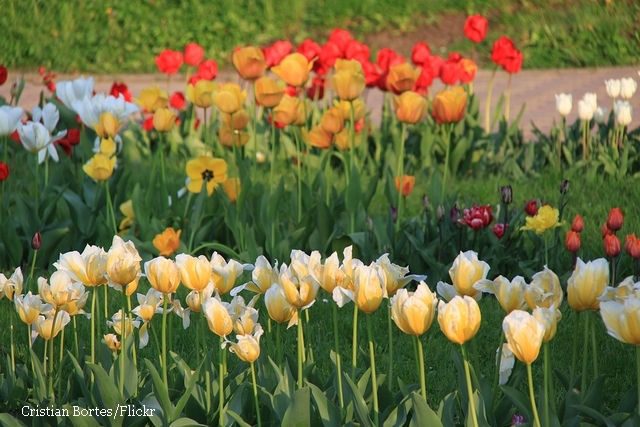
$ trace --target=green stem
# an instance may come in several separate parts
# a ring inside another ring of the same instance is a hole
[[[473,396],[473,390],[471,380],[468,355],[465,344],[461,344],[462,353],[463,357],[463,361],[465,372],[465,376],[467,387],[468,396],[470,408],[469,410],[473,423],[473,427],[477,427],[479,426],[476,413],[474,397]]]
[[[420,370],[421,388],[423,397],[427,402],[426,380],[424,362],[423,346],[420,337],[415,337],[418,345],[419,363]]]
[[[355,382],[356,369],[357,363],[357,343],[358,345],[357,339],[358,331],[357,327],[358,315],[358,307],[354,304],[353,320],[352,341],[352,378]]]
[[[119,387],[120,395],[124,396],[125,371],[126,341],[127,337],[126,330],[126,319],[127,315],[126,304],[126,287],[123,287],[121,294],[122,309],[121,330],[122,341],[121,345],[120,358],[120,378]]]
[[[79,349],[78,338],[77,327],[76,316],[74,316],[73,319],[73,332],[75,343],[75,354],[79,354]]]
[[[275,148],[276,140],[276,129],[275,120],[273,116],[273,110],[272,108],[270,114],[272,118],[271,122],[270,145],[271,149],[270,152],[270,178],[269,182],[273,189],[274,183],[274,171],[276,159],[276,146]],[[257,146],[256,149],[257,151]]]
[[[576,312],[573,335],[573,346],[571,364],[570,387],[572,389],[575,377],[577,361],[578,339],[579,334],[580,318],[580,312]]]
[[[35,376],[35,369],[34,362],[32,357],[31,352],[33,345],[31,337],[32,331],[32,326],[31,324],[27,324],[27,332],[28,332],[27,336],[29,349],[28,356],[31,366],[31,371]]]
[[[258,427],[261,427],[261,417],[259,407],[259,403],[257,389],[257,385],[255,369],[254,362],[251,362],[251,368],[253,387],[254,401],[257,419],[258,423]]]
[[[310,320],[310,316],[308,308],[306,311],[305,309],[305,322],[303,326],[304,326],[304,335],[306,335],[308,340],[309,340],[307,348],[308,356],[311,363],[315,362],[314,361],[313,350],[311,336],[312,336],[309,331]]]
[[[491,110],[491,97],[493,89],[497,70],[497,65],[494,69],[489,82],[486,100],[485,107],[485,133],[488,135],[490,132],[490,128],[491,120],[490,122]]]
[[[297,206],[297,222],[300,223],[302,216],[302,173],[301,169],[302,155],[300,145],[300,139],[294,131],[295,137],[296,148],[297,156],[297,194],[298,203]]]
[[[281,329],[282,327],[280,323],[276,323],[276,337],[277,357],[277,361],[278,365],[281,370],[283,369],[283,357],[282,352],[281,333]]]
[[[339,346],[339,336],[338,323],[337,304],[332,304],[333,323],[334,335],[334,341],[336,356],[337,372],[336,372],[338,383],[338,391],[340,406],[340,408],[344,408],[344,400],[342,384],[342,379],[341,358]],[[280,344],[278,341],[278,348],[280,348]]]
[[[590,317],[587,312],[584,319],[584,327],[583,350],[582,377],[581,388],[580,390],[581,394],[581,399],[583,402],[586,395],[587,381],[588,350],[589,336],[589,323]]]
[[[508,125],[510,114],[510,101],[511,89],[512,73],[509,73],[507,87],[506,95],[505,110],[505,119]]]
[[[299,389],[303,387],[303,357],[304,351],[303,336],[303,332],[302,317],[299,312],[297,329],[298,341],[298,387]]]
[[[392,392],[393,383],[394,379],[393,374],[393,366],[394,362],[393,353],[393,332],[392,323],[393,323],[391,315],[391,307],[389,303],[387,306],[388,316],[387,314],[388,322],[388,332],[389,354],[389,361],[388,376],[391,380],[389,383],[389,388]]]
[[[535,400],[533,384],[531,364],[527,364],[528,383],[529,389],[529,393],[533,412],[534,418],[534,427],[541,427],[537,408]]]
[[[219,425],[222,426],[226,424],[226,418],[224,412],[224,377],[223,364],[222,362],[225,349],[221,348],[224,341],[224,337],[220,336],[219,364],[219,371],[218,375],[219,383]]]
[[[38,214],[39,208],[39,170],[40,166],[37,156],[36,158],[35,179],[36,190],[35,193],[35,207],[36,215]]]
[[[117,226],[115,220],[115,214],[110,194],[109,180],[106,180],[105,183],[107,199],[107,211],[108,209],[107,215],[108,223],[110,220],[113,233],[113,235],[117,235]]]
[[[451,137],[452,133],[453,125],[445,125],[446,141],[445,140],[446,146],[446,153],[445,158],[443,179],[441,189],[440,205],[442,205],[444,201],[444,197],[445,193],[446,183],[449,167],[449,162],[451,141]]]
[[[500,367],[503,350],[503,346],[505,339],[504,333],[501,330],[500,334],[500,338],[498,350],[497,355],[496,367],[494,376],[494,380],[492,390],[492,405],[494,408],[497,401],[497,396],[499,381]]]
[[[167,350],[166,329],[168,305],[167,295],[164,295],[163,300],[162,330],[162,367],[163,381],[166,389],[168,389],[167,366]]]
[[[372,329],[371,318],[372,314],[368,314],[366,317],[367,329],[369,345],[369,349],[371,370],[372,392],[373,396],[374,426],[379,426],[379,407],[378,398],[377,379],[375,363],[375,358],[373,338],[373,333]]]
[[[400,231],[400,225],[402,217],[402,207],[401,202],[403,182],[404,168],[404,155],[405,137],[407,124],[403,122],[401,125],[401,132],[400,136],[399,149],[397,154],[398,158],[397,163],[396,176],[399,177],[399,187],[397,191],[397,211],[396,232]],[[445,166],[446,169],[446,163]]]
[[[596,312],[589,312],[589,316],[592,317],[591,326],[591,341],[592,345],[593,365],[594,379],[597,379],[599,375],[597,353],[596,330],[595,332],[596,318]]]
[[[168,193],[166,185],[166,178],[164,156],[164,147],[166,138],[165,137],[165,132],[159,132],[159,138],[160,142],[159,147],[159,152],[161,168],[162,191],[162,195],[163,201],[162,199],[161,205],[166,209],[168,206]]]
[[[549,345],[546,341],[543,345],[544,367],[544,411],[545,425],[548,426],[550,425],[550,417],[549,392],[550,372]]]
[[[355,155],[355,137],[356,133],[355,128],[355,109],[352,101],[350,101],[350,120],[351,128],[350,139],[349,162],[349,170],[347,176],[347,188],[349,188],[349,183],[354,164],[356,160]],[[351,233],[355,232],[355,212],[349,212],[349,232]]]
[[[137,352],[136,348],[135,335],[133,336],[134,342],[132,348],[133,353],[132,356],[134,366],[137,373]],[[124,289],[125,296],[126,295],[127,305],[128,312],[131,313],[132,311],[131,298],[127,295],[126,294],[126,286]],[[137,387],[136,385],[135,393],[137,396]]]
[[[10,325],[10,342],[11,362],[11,366],[12,372],[15,372],[15,361],[14,338],[14,311],[11,306],[9,309]],[[14,293],[14,299],[16,295]]]
[[[56,311],[53,320],[51,328],[49,343],[49,369],[48,373],[49,377],[49,391],[52,401],[54,400],[53,381],[53,365],[54,343],[54,336],[55,325],[59,311]]]
[[[104,286],[104,318],[107,319],[108,317],[108,286]]]
[[[38,250],[36,249],[35,248],[34,252],[31,265],[29,278],[29,282],[33,281],[34,285],[35,285],[34,289],[34,293],[38,293],[37,282],[37,280],[33,280],[34,278],[34,273],[37,256]]]
[[[544,244],[545,262],[545,266],[548,266],[549,262],[548,257],[548,240],[545,233],[542,237],[543,239]]]

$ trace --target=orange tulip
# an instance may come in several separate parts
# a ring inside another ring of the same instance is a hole
[[[274,109],[274,118],[276,122],[282,123],[286,125],[293,124],[297,120],[298,108],[300,104],[300,98],[292,97],[288,95],[284,95],[282,99],[278,105]]]
[[[397,191],[401,191],[401,195],[405,197],[411,194],[415,185],[415,176],[410,176],[406,174],[402,176],[402,181],[400,177],[395,177],[395,183]]]
[[[223,121],[220,126],[218,130],[218,134],[220,143],[225,146],[229,147],[233,147],[234,144],[237,147],[241,147],[247,144],[249,140],[249,135],[247,132],[236,130],[232,130],[228,122]]]
[[[153,240],[153,244],[155,248],[159,250],[161,256],[169,256],[179,248],[180,244],[180,240],[181,230],[176,231],[171,227],[169,227],[161,233],[155,236]]]
[[[427,103],[426,99],[417,93],[412,91],[403,92],[400,97],[395,97],[393,100],[396,111],[397,120],[404,123],[414,124],[422,120],[425,116],[427,112]]]
[[[254,80],[263,75],[267,67],[267,65],[263,51],[259,48],[251,46],[248,46],[239,48],[234,51],[232,57],[232,61],[236,69],[241,76],[242,77],[247,80]]]
[[[331,146],[332,138],[332,134],[324,130],[324,128],[320,126],[317,126],[310,130],[307,136],[308,143],[312,146],[323,149],[327,149]]]
[[[344,121],[343,117],[342,112],[339,107],[330,107],[322,116],[320,125],[322,129],[326,132],[332,134],[336,134],[340,132],[344,127]]]
[[[310,72],[313,66],[313,61],[309,62],[305,56],[296,52],[288,55],[276,66],[271,68],[271,71],[283,80],[290,86],[299,87],[303,86],[308,80]]]
[[[269,77],[260,77],[255,83],[255,98],[257,103],[267,108],[273,108],[279,104],[284,94],[285,85],[281,81],[277,82],[273,79]]]
[[[241,190],[241,184],[239,178],[228,178],[222,185],[223,190],[229,198],[232,203],[235,203],[240,194]]]
[[[414,69],[409,63],[405,62],[390,68],[387,77],[387,86],[393,90],[394,92],[399,94],[411,90],[414,86],[420,75],[421,71],[419,68]]]
[[[361,64],[354,60],[344,60],[338,59],[335,66],[336,72],[331,79],[331,87],[341,100],[346,101],[351,101],[359,97],[366,85],[365,79]]]
[[[450,89],[446,89],[441,91],[436,94],[433,100],[433,106],[432,115],[438,124],[451,123],[455,123],[461,121],[464,117],[467,104],[467,95],[463,88],[459,86],[456,86]]]
[[[622,228],[623,223],[624,219],[624,215],[619,207],[611,208],[607,221],[607,227],[615,233]]]

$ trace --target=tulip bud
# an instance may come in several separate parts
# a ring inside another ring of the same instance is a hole
[[[505,186],[500,187],[500,191],[501,201],[507,205],[512,203],[512,187],[509,185]]]
[[[500,240],[503,236],[507,227],[509,226],[507,225],[509,224],[497,223],[493,226],[492,230],[495,236]]]
[[[565,243],[566,248],[569,252],[574,253],[579,250],[581,245],[581,241],[580,234],[575,231],[571,230],[567,232]]]
[[[640,239],[636,237],[635,233],[626,236],[625,245],[625,249],[630,256],[635,260],[640,259]]]
[[[525,211],[528,215],[533,216],[537,215],[538,211],[537,201],[533,199],[528,202],[527,203],[525,207]]]
[[[436,212],[436,215],[438,222],[442,222],[444,220],[445,214],[444,206],[442,205],[438,205]]]
[[[582,232],[584,228],[584,223],[582,218],[580,214],[576,214],[576,215],[571,225],[571,230],[578,233]]]
[[[589,102],[583,99],[578,101],[578,115],[581,121],[590,121],[593,117],[595,112],[592,108]]]
[[[556,94],[556,106],[557,112],[561,115],[565,117],[571,112],[572,106],[572,94],[560,93],[562,94]]]
[[[620,208],[616,207],[611,209],[606,223],[607,227],[615,233],[623,227],[624,216]]]
[[[373,230],[373,221],[371,217],[369,216],[367,216],[366,221],[367,228],[369,232],[372,232]]]
[[[33,250],[37,250],[41,248],[42,242],[42,236],[41,234],[38,230],[33,236],[31,242],[31,246]]]
[[[396,223],[398,218],[398,210],[396,206],[395,205],[391,205],[391,213],[393,220],[394,223]]]
[[[594,114],[594,118],[597,124],[603,124],[605,123],[607,110],[600,107],[598,107],[595,112]]]
[[[16,98],[18,93],[18,89],[20,85],[20,80],[16,78],[10,89],[10,92],[11,98]]]
[[[611,79],[609,80],[605,80],[606,91],[607,91],[608,96],[614,99],[618,97],[620,95],[621,87],[621,81],[618,79]]]
[[[566,194],[567,194],[569,187],[569,180],[567,179],[563,179],[560,185],[560,187],[559,189],[561,194],[565,195]]]
[[[604,239],[607,236],[613,234],[613,232],[607,225],[607,223],[604,223],[601,229],[602,238]]]
[[[451,208],[449,214],[449,218],[452,223],[457,224],[459,220],[460,208],[458,203],[457,200]]]
[[[604,243],[605,253],[610,257],[614,257],[618,256],[621,250],[621,244],[619,238],[614,234],[609,234],[604,239]]]

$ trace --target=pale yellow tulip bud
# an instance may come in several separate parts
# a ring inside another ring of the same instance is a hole
[[[517,359],[526,364],[530,364],[534,362],[538,356],[545,330],[544,326],[532,315],[525,311],[519,310],[514,310],[504,318],[502,326],[507,343]]]
[[[438,306],[438,322],[442,331],[451,342],[458,344],[462,344],[472,339],[477,333],[479,329],[481,321],[481,314],[478,304],[475,299],[465,295],[464,297],[457,295],[450,302],[446,303],[439,301]]]

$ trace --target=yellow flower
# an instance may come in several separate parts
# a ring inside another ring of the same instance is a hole
[[[252,334],[258,324],[259,314],[257,310],[253,307],[249,306],[244,306],[240,311],[234,311],[233,320],[233,327],[234,331],[237,335],[241,335]],[[237,296],[234,298],[243,298],[238,296]]]
[[[231,307],[229,303],[223,302],[221,301],[219,296],[217,294],[215,297],[209,298],[205,301],[202,307],[202,310],[207,321],[209,327],[212,332],[219,336],[225,336],[229,334],[233,331],[233,321],[231,315]]]
[[[202,108],[209,108],[213,103],[213,98],[216,87],[213,81],[203,79],[198,81],[195,85],[189,84],[187,85],[186,94],[187,99],[191,101],[195,106]]]
[[[361,64],[357,61],[353,60],[348,60],[338,59],[335,65],[336,73],[332,76],[330,81],[332,90],[336,93],[341,100],[346,101],[352,101],[359,97],[363,91],[366,85],[365,79]]]
[[[159,86],[152,86],[142,90],[140,94],[140,99],[136,101],[143,109],[150,113],[154,113],[158,109],[162,108],[166,108],[169,104],[169,99],[166,91],[161,90]]]
[[[133,320],[131,316],[124,315],[123,313],[123,309],[121,309],[113,315],[111,319],[106,321],[107,325],[112,328],[118,335],[122,336],[122,324],[123,314],[124,316],[124,323],[125,329],[124,331],[127,338],[133,334],[134,328],[139,326],[140,322],[137,320]]]
[[[230,345],[230,351],[235,354],[243,361],[250,363],[254,362],[260,356],[260,348],[259,339],[263,332],[262,328],[258,324],[258,328],[254,334],[240,335],[235,336],[238,342],[224,341]]]
[[[555,335],[557,330],[557,323],[562,319],[562,313],[553,305],[549,308],[537,307],[533,310],[532,315],[543,325],[545,332],[543,337],[542,342],[547,342],[551,340]]]
[[[322,268],[322,273],[319,282],[319,286],[324,289],[327,293],[332,294],[334,289],[337,287],[342,287],[345,283],[346,275],[342,268],[341,268],[337,253],[335,252],[326,259]]]
[[[353,300],[360,310],[366,313],[371,313],[378,309],[381,303],[383,298],[387,297],[386,284],[386,278],[382,268],[375,264],[368,266],[363,265],[356,268],[353,295]]]
[[[40,276],[37,281],[39,294],[43,301],[53,306],[57,310],[71,302],[74,297],[75,292],[71,277],[65,270],[60,270],[53,273],[48,280]]]
[[[351,121],[351,105],[353,105],[354,113],[354,121],[357,122],[363,119],[365,115],[366,111],[366,104],[362,100],[358,98],[350,102],[342,100],[343,101],[334,100],[334,106],[339,108],[342,113],[343,120],[347,121]]]
[[[418,68],[415,68],[406,62],[390,67],[386,82],[388,87],[396,93],[401,93],[412,90],[422,71]]]
[[[133,209],[133,203],[131,199],[121,204],[119,208],[124,216],[125,216],[120,223],[118,229],[120,232],[120,234],[124,234],[128,233],[129,229],[133,225],[135,218],[135,213]]]
[[[111,158],[116,154],[117,150],[117,145],[113,138],[109,137],[107,138],[101,138],[99,145],[99,153],[105,155],[110,158]]]
[[[531,283],[526,287],[524,296],[527,303],[528,308],[532,310],[539,306],[549,308],[552,304],[559,308],[563,299],[563,294],[558,277],[553,271],[544,266],[544,270],[533,275]]]
[[[486,279],[490,267],[486,262],[478,260],[478,254],[472,250],[465,252],[461,252],[455,259],[449,271],[449,274],[452,281],[454,293],[461,296],[470,296],[480,300],[481,295],[474,285],[490,284],[490,281]],[[441,295],[452,296],[451,290],[443,291],[443,289],[451,286],[439,281],[438,286],[438,291]]]
[[[139,319],[141,319],[146,322],[150,321],[154,315],[154,314],[162,312],[161,307],[164,301],[163,294],[152,288],[150,288],[145,295],[141,294],[137,294],[138,306],[133,309],[132,313],[137,315]]]
[[[256,102],[266,108],[272,108],[278,105],[284,94],[285,84],[281,81],[276,82],[272,77],[262,77],[255,81],[255,96]]]
[[[17,267],[14,271],[12,275],[8,279],[4,274],[0,273],[0,299],[6,296],[8,300],[13,301],[15,294],[21,295],[23,288],[23,275],[20,267]]]
[[[288,301],[283,289],[280,285],[276,284],[274,286],[270,286],[264,294],[264,302],[270,317],[278,323],[290,322],[289,327],[297,323],[297,310]]]
[[[15,298],[15,303],[16,309],[22,322],[30,326],[38,317],[42,313],[51,311],[53,307],[49,304],[44,304],[40,296],[38,295],[33,295],[30,290],[26,295],[17,295]]]
[[[243,272],[246,266],[232,259],[228,262],[220,255],[216,252],[213,252],[210,263],[212,272],[211,276],[214,288],[221,295],[223,295],[230,291],[234,286],[237,279]]]
[[[352,134],[350,128],[344,128],[342,131],[335,135],[334,139],[334,143],[338,149],[342,151],[351,150],[351,142]],[[362,132],[356,132],[353,142],[354,142],[354,148],[358,148],[362,139]]]
[[[540,208],[535,216],[526,218],[526,225],[521,227],[520,230],[532,230],[536,232],[536,234],[541,235],[548,230],[562,225],[564,223],[559,222],[559,210],[548,205],[540,207]]]
[[[153,118],[154,129],[159,132],[168,132],[172,129],[175,124],[176,120],[176,115],[171,109],[167,108],[162,108],[155,111]]]
[[[502,276],[498,276],[494,281],[487,281],[474,286],[474,288],[482,292],[490,293],[494,295],[505,312],[509,313],[515,310],[523,310],[526,306],[525,295],[526,283],[523,277],[517,276],[511,281]]]
[[[121,344],[119,340],[118,339],[116,334],[105,334],[103,337],[103,341],[111,351],[119,351],[121,348]]]
[[[545,332],[544,326],[532,315],[525,311],[519,310],[514,310],[504,318],[502,326],[509,349],[512,351],[517,359],[526,364],[530,364],[534,362],[538,356],[539,352]]]
[[[99,153],[93,156],[83,167],[83,169],[87,175],[96,181],[103,181],[107,180],[111,177],[117,161],[116,157],[109,158],[107,155]]]
[[[102,248],[95,246],[87,245],[82,254],[76,251],[69,252],[60,255],[59,260],[54,265],[57,269],[66,271],[74,281],[80,282],[86,286],[94,287],[108,283],[106,272],[107,253]]]
[[[170,294],[176,291],[180,283],[180,273],[175,263],[171,260],[160,256],[149,261],[144,264],[145,275],[153,288],[164,294]]]
[[[622,301],[605,301],[600,304],[600,310],[603,321],[607,329],[608,334],[621,342],[634,345],[640,345],[640,299],[633,296]]]
[[[121,237],[116,235],[113,239],[111,247],[107,253],[107,265],[106,270],[110,285],[119,290],[123,287],[135,281],[140,274],[140,261],[142,260],[133,242],[129,241],[125,243]]]
[[[263,295],[273,284],[278,282],[279,278],[279,272],[277,268],[272,266],[264,256],[260,255],[256,260],[254,268],[252,272],[252,281],[246,285],[246,289]]]
[[[275,107],[273,111],[274,115],[274,121],[287,125],[293,124],[296,121],[298,113],[298,108],[300,104],[300,99],[296,97],[292,97],[286,94],[282,98],[279,104]]]
[[[427,278],[423,275],[406,275],[410,272],[408,267],[402,267],[389,261],[389,255],[385,253],[376,260],[375,262],[381,269],[385,276],[386,289],[388,295],[393,295],[401,288],[411,281],[414,280],[419,282]]]
[[[476,301],[472,298],[466,295],[463,297],[456,295],[450,302],[446,303],[439,301],[438,306],[438,322],[442,331],[451,342],[458,344],[462,344],[468,341],[474,337],[479,329],[481,321],[481,315],[479,307]]]
[[[55,337],[70,321],[70,315],[65,311],[58,311],[55,315],[51,315],[46,317],[42,315],[38,316],[34,323],[35,328],[40,336],[47,341]]]
[[[320,125],[323,130],[328,133],[332,134],[336,134],[343,130],[344,126],[344,121],[341,109],[337,107],[333,106],[326,110],[322,116]]]
[[[404,123],[414,124],[422,120],[426,115],[428,107],[426,99],[417,93],[412,91],[408,91],[403,93],[398,97],[394,97],[393,100],[396,111],[397,120]]]
[[[452,88],[439,91],[434,97],[432,107],[432,115],[438,124],[456,123],[462,120],[465,115],[468,97],[464,89],[458,85]]]
[[[115,137],[119,130],[123,122],[119,122],[113,114],[109,112],[102,112],[99,117],[99,122],[94,124],[94,129],[98,136],[102,138],[111,138]]]
[[[305,56],[296,52],[297,53],[292,53],[283,58],[279,65],[271,68],[271,71],[284,81],[290,86],[299,87],[303,86],[308,80],[310,72],[313,66],[313,61],[309,62]]]
[[[229,178],[221,185],[225,193],[230,199],[231,203],[235,203],[240,194],[241,190],[241,184],[239,178]]]
[[[203,255],[196,257],[186,254],[180,254],[176,256],[176,264],[180,273],[181,280],[184,285],[191,290],[199,292],[204,290],[211,282],[211,268],[210,261]]]
[[[284,268],[280,274],[280,283],[288,302],[297,309],[304,309],[314,302],[316,296],[319,289],[319,282],[310,275],[299,277],[289,268]]]
[[[244,131],[232,130],[229,124],[223,121],[218,128],[218,132],[219,140],[221,144],[227,147],[233,147],[234,145],[237,147],[243,147],[249,141],[250,135]]]
[[[404,332],[411,335],[419,336],[426,332],[430,327],[434,318],[438,301],[434,292],[430,291],[427,285],[422,280],[417,287],[415,292],[410,292],[405,289],[401,289],[390,299],[391,309],[391,316],[396,325]]]
[[[222,112],[228,114],[232,114],[242,109],[246,96],[246,91],[243,91],[238,85],[231,83],[226,83],[220,87],[218,91],[213,94],[213,101],[218,109]]]
[[[586,309],[598,310],[600,306],[600,302],[598,298],[604,294],[606,286],[609,284],[609,264],[606,259],[601,258],[585,263],[578,257],[574,271],[567,281],[567,300],[571,308],[577,311],[582,311]]]
[[[227,179],[227,163],[222,159],[214,158],[207,156],[200,156],[195,159],[188,161],[186,165],[186,171],[187,175],[190,179],[188,186],[188,190],[193,193],[200,193],[204,184],[206,184],[207,193],[210,197],[216,187]]]
[[[229,128],[235,131],[242,130],[246,128],[250,120],[249,115],[245,109],[241,109],[233,114],[228,114],[222,113],[223,124],[226,124]]]
[[[159,255],[164,256],[168,256],[174,253],[180,246],[180,237],[182,230],[175,231],[172,227],[168,227],[161,233],[156,235],[152,242],[154,247],[159,250]]]
[[[253,80],[263,75],[267,67],[263,51],[259,48],[251,46],[248,46],[239,48],[234,51],[232,57],[232,61],[235,68],[242,77],[247,80]]]

